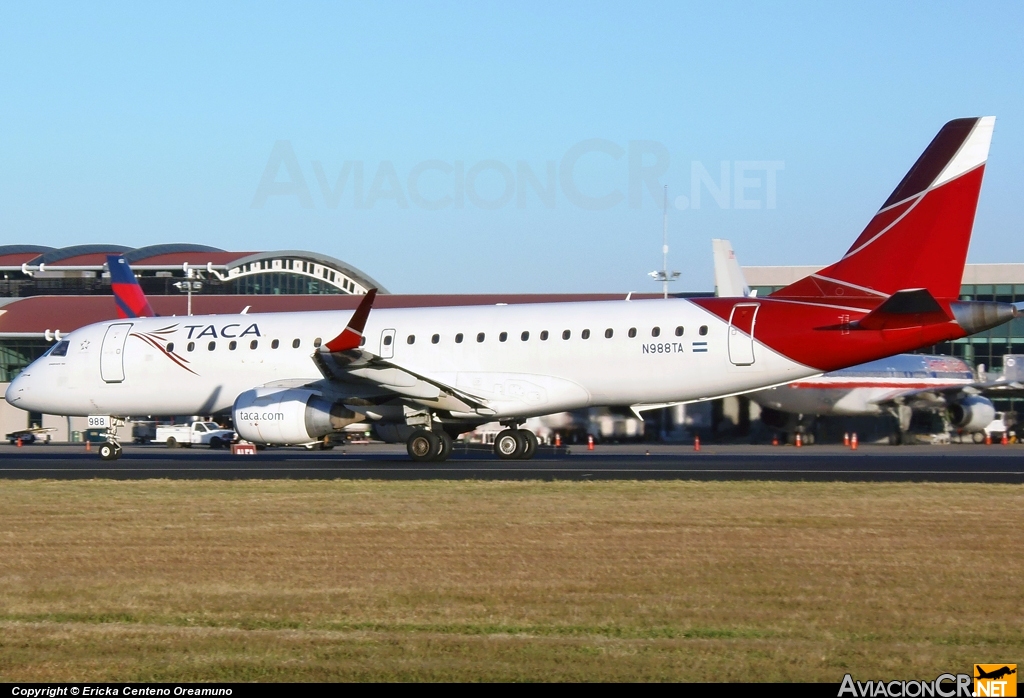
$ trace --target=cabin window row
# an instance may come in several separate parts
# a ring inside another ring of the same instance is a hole
[[[520,340],[524,342],[529,341],[531,335],[530,331],[523,331],[520,336]],[[591,338],[591,332],[588,328],[580,332],[580,337],[585,340]],[[487,337],[485,332],[476,333],[476,342],[483,343]],[[651,337],[657,337],[661,336],[661,328],[656,326],[651,329]],[[544,341],[549,339],[550,335],[549,331],[545,330],[539,333],[539,340]],[[572,336],[571,330],[566,329],[561,334],[562,340],[569,340]],[[684,336],[684,326],[677,326],[674,332],[676,337]],[[457,333],[454,338],[456,343],[463,343],[466,336],[462,333]],[[633,338],[637,337],[637,328],[633,327],[627,331],[628,338]],[[604,331],[604,338],[611,339],[614,335],[614,331],[611,327]],[[706,336],[708,332],[708,326],[702,325],[697,332],[701,336]],[[416,335],[411,334],[406,337],[407,344],[411,345],[416,343]],[[498,336],[499,342],[506,342],[508,338],[508,332],[501,332]],[[440,340],[440,334],[433,334],[430,340],[432,344],[438,344]],[[392,344],[392,336],[385,336],[383,342],[386,347]]]
[[[259,340],[254,339],[249,342],[249,350],[257,350],[259,346]],[[270,342],[270,349],[278,349],[281,345],[279,339],[275,339]],[[233,340],[227,344],[227,348],[232,351],[238,349],[238,342]],[[207,351],[213,351],[217,349],[217,341],[210,341],[207,345]],[[196,348],[196,343],[190,341],[186,346],[186,352],[193,352]],[[301,340],[297,338],[291,342],[292,348],[297,349],[301,347]],[[167,353],[172,353],[175,348],[175,344],[171,342],[166,345]],[[313,342],[313,346],[317,348],[321,346],[322,338],[316,338]]]

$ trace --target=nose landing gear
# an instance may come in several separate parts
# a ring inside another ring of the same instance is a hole
[[[120,444],[116,442],[109,441],[102,443],[98,449],[98,453],[101,459],[107,461],[111,461],[119,459],[122,454],[122,448]]]
[[[106,430],[106,441],[100,445],[97,451],[101,459],[105,461],[113,461],[119,459],[122,454],[122,448],[117,435],[117,429],[125,424],[125,420],[117,417],[98,416],[89,416],[89,422],[98,426],[105,426]]]

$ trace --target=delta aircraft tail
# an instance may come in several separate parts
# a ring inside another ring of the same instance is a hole
[[[996,117],[957,118],[945,124],[841,260],[772,294],[772,298],[835,303],[870,308],[899,291],[924,288],[935,299],[954,300],[958,298],[977,205]]]
[[[154,312],[129,265],[122,255],[108,255],[107,261],[111,279],[111,285],[119,319],[146,317],[156,317],[156,313]]]

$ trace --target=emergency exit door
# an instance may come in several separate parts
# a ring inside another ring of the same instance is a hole
[[[109,326],[104,336],[101,351],[101,363],[100,367],[102,379],[108,383],[114,383],[123,382],[125,378],[123,357],[126,340],[133,323],[118,323]]]
[[[730,361],[735,365],[740,366],[751,365],[755,362],[754,347],[754,331],[759,304],[737,304],[732,310],[730,317],[728,332],[728,348]]]

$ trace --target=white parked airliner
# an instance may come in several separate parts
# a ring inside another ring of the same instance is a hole
[[[443,460],[451,451],[451,436],[496,419],[508,427],[496,440],[496,452],[503,458],[530,458],[536,450],[536,437],[519,427],[527,417],[600,405],[629,406],[636,409],[715,398],[779,384],[971,334],[1007,321],[1018,312],[1011,304],[957,300],[994,118],[957,119],[945,125],[841,261],[770,296],[372,310],[372,290],[354,312],[303,312],[231,316],[143,317],[94,324],[72,332],[12,381],[5,398],[18,408],[54,414],[104,416],[207,414],[230,410],[241,438],[267,444],[305,444],[355,421],[370,420],[407,435],[408,452],[415,460]],[[103,458],[119,458],[121,449],[113,439],[99,450]]]

